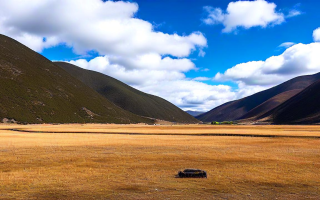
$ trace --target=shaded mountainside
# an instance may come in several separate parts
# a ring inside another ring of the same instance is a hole
[[[301,89],[298,89],[294,90],[290,90],[279,94],[269,99],[258,106],[251,110],[240,118],[244,119],[248,119],[248,118],[252,119],[256,119],[272,109],[278,106],[282,103],[289,99],[300,92],[301,91],[302,91]]]
[[[93,89],[113,103],[126,110],[138,115],[152,118],[164,120],[172,122],[187,123],[198,123],[199,121],[193,117],[171,103],[159,97],[144,93],[125,84],[109,76],[94,71],[86,70],[71,64],[63,62],[56,62],[56,64],[63,68],[70,74],[88,86]]]
[[[278,124],[309,124],[320,123],[320,80],[319,80],[302,91],[298,94],[288,100],[272,110],[267,113],[260,118],[268,117],[273,123]]]
[[[296,94],[297,90],[302,90],[304,89],[316,81],[320,79],[320,73],[316,73],[318,74],[297,77],[290,80],[279,85],[269,89],[238,100],[232,101],[215,108],[208,112],[201,115],[197,116],[197,120],[198,119],[205,122],[214,121],[231,121],[240,119],[244,119],[244,117],[258,117],[254,114],[261,114],[267,112],[285,101],[289,98]],[[289,93],[283,94],[281,98],[279,98],[275,101],[270,99],[280,94],[292,90],[296,90]],[[252,113],[248,114],[253,108],[256,108]],[[255,107],[261,105],[258,109]],[[265,102],[267,104],[260,105]],[[265,101],[271,100],[268,102]]]
[[[42,56],[16,41],[1,34],[0,36],[0,120],[5,118],[14,119],[19,122],[24,123],[83,123],[87,122],[104,123],[136,123],[141,122],[152,123],[151,120],[141,117],[126,111],[118,107],[84,84],[69,74],[64,70]]]
[[[186,112],[192,116],[196,117],[197,116],[204,113],[205,112],[195,111],[187,110],[189,111],[184,111]]]

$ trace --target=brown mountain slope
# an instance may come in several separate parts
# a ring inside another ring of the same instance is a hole
[[[296,95],[275,108],[264,115],[260,118],[268,117],[273,123],[278,124],[307,124],[320,123],[320,80],[319,80],[302,91]]]
[[[84,84],[69,74],[64,70],[39,54],[31,50],[25,46],[10,38],[0,35],[0,120],[4,118],[10,118],[22,123],[80,123],[89,122],[112,123],[131,123],[144,122],[151,123],[152,121],[126,111],[118,107]]]
[[[229,121],[241,119],[246,114],[251,110],[266,101],[282,93],[287,91],[299,89],[303,89],[307,87],[316,81],[320,79],[320,73],[316,73],[318,74],[297,77],[290,80],[279,85],[269,89],[252,95],[238,100],[226,103],[220,106],[215,108],[208,112],[198,116],[196,118],[202,121],[208,122],[211,121]]]
[[[174,122],[185,123],[198,123],[199,121],[193,117],[171,103],[159,97],[142,92],[127,85],[109,76],[96,72],[88,70],[83,69],[71,64],[63,62],[57,62],[56,64],[63,68],[70,74],[88,86],[96,91],[107,99],[120,107],[133,113],[142,116]]]
[[[301,89],[297,89],[295,90],[290,90],[279,94],[269,99],[258,106],[254,108],[240,118],[242,119],[246,119],[250,118],[251,120],[259,118],[262,115],[274,108],[278,106],[295,95],[302,91]]]

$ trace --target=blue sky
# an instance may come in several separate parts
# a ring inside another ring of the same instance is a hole
[[[150,22],[155,25],[155,30],[171,34],[176,33],[180,35],[189,34],[196,30],[202,32],[206,37],[208,41],[208,48],[205,49],[206,56],[202,58],[197,57],[197,52],[189,57],[197,60],[194,61],[198,67],[205,68],[209,68],[210,72],[190,71],[187,77],[208,76],[214,76],[217,72],[221,72],[237,64],[254,60],[264,60],[273,55],[279,55],[285,50],[277,47],[284,42],[309,43],[313,41],[311,32],[320,26],[320,16],[318,13],[317,5],[320,7],[320,2],[309,0],[304,0],[302,5],[301,0],[280,0],[269,1],[277,4],[277,10],[288,10],[296,8],[303,13],[300,16],[289,19],[284,23],[278,26],[264,28],[258,27],[246,30],[241,30],[237,33],[230,33],[226,34],[221,32],[223,25],[209,26],[203,23],[202,19],[206,18],[207,16],[203,9],[204,6],[211,6],[226,9],[230,1],[226,0],[144,0],[132,1],[138,3],[139,7],[136,17]],[[70,60],[75,59],[81,56],[73,53],[71,48],[62,45],[57,47],[44,50],[41,54],[52,60]],[[87,57],[88,60],[93,57]]]
[[[0,19],[7,19],[0,22],[0,32],[14,38],[52,60],[67,61],[84,68],[107,74],[143,91],[160,96],[185,109],[206,111],[230,100],[238,99],[278,84],[296,76],[320,72],[319,48],[320,32],[315,30],[320,26],[320,16],[318,12],[320,2],[312,0],[257,0],[253,1],[205,0],[153,0],[119,1],[82,0],[83,7],[76,0],[58,1],[46,0],[26,4],[21,0],[15,0],[0,4],[3,9]],[[13,6],[15,2],[25,8],[24,12]],[[47,19],[44,25],[39,18]],[[39,9],[48,11],[39,13]]]

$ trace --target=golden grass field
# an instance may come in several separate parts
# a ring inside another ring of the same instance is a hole
[[[84,125],[0,125],[0,199],[309,199],[320,199],[320,138],[320,126],[240,126],[236,125],[222,126],[200,125],[151,126],[141,125],[111,125],[87,124]],[[186,179],[174,178],[178,171],[185,168],[199,168],[207,171],[208,179]],[[241,134],[256,136],[263,135],[267,137],[240,137]]]

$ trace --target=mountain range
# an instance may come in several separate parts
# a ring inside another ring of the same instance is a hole
[[[198,119],[205,122],[216,121],[238,121],[236,120],[245,121],[263,121],[262,119],[266,120],[272,123],[282,124],[285,123],[289,124],[294,123],[314,123],[320,120],[316,114],[319,110],[315,101],[320,99],[317,94],[320,92],[320,83],[317,83],[320,79],[320,73],[318,73],[313,75],[299,76],[269,89],[265,90],[244,98],[226,103],[211,110],[201,115],[197,116]]]
[[[200,122],[172,104],[158,97],[146,94],[132,88],[112,78],[94,72],[90,72],[70,65],[59,63],[54,63],[20,43],[4,35],[0,35],[0,119],[13,119],[18,122],[23,123],[146,123],[151,124],[157,119],[166,120],[184,123],[195,123]],[[87,72],[88,79],[81,79],[80,74],[86,75]],[[94,82],[85,80],[95,79]]]
[[[271,88],[241,99],[225,103],[205,113],[201,113],[190,111],[184,111],[162,98],[142,92],[111,77],[100,73],[84,69],[65,62],[53,62],[16,41],[4,35],[0,35],[0,121],[16,121],[20,123],[140,123],[154,124],[158,120],[179,123],[193,123],[217,121],[264,122],[278,124],[309,124],[320,123],[320,73],[297,77]]]

